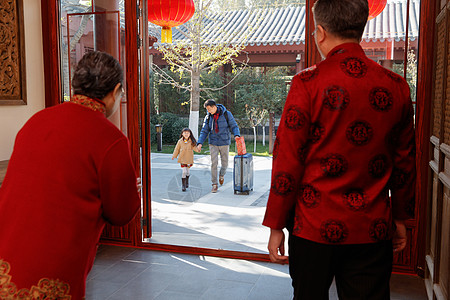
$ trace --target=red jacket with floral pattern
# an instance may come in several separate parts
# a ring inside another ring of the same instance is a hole
[[[403,220],[412,216],[414,208],[415,152],[413,110],[409,87],[402,77],[382,67],[367,57],[358,43],[346,43],[338,46],[332,50],[324,61],[299,73],[293,78],[278,130],[273,155],[272,183],[263,225],[276,229],[289,228],[294,235],[316,242],[328,244],[348,244],[369,243],[389,239],[393,231],[393,219]]]

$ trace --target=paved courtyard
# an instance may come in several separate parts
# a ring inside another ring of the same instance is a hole
[[[253,157],[254,167],[254,191],[247,195],[234,194],[233,185],[233,157],[229,156],[229,163],[224,183],[215,194],[211,193],[210,166],[210,155],[194,155],[194,165],[191,169],[190,186],[186,192],[181,192],[181,167],[175,160],[171,161],[171,154],[152,153],[152,168],[151,172],[152,188],[152,230],[153,234],[151,242],[208,248],[261,253],[267,253],[267,242],[269,229],[261,225],[267,201],[270,181],[272,157]]]

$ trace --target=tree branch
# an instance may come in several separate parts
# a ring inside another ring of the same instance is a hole
[[[160,50],[163,54],[164,55],[164,59],[170,64],[174,66],[180,67],[186,70],[187,71],[192,71],[192,67],[188,62],[189,58],[184,57],[181,55],[181,51],[174,51],[174,49],[161,47],[161,50]]]
[[[242,62],[242,67],[236,75],[225,85],[219,88],[201,88],[202,91],[208,91],[206,90],[213,91],[217,91],[225,88],[231,84],[246,68],[249,65],[247,64],[249,60],[248,53],[246,53],[247,57],[247,61],[246,62]]]
[[[190,92],[191,90],[190,86],[185,86],[180,84],[163,70],[163,69],[158,66],[154,64],[152,64],[152,68],[154,72],[158,74],[162,78],[162,82],[160,83],[170,85],[177,88],[182,89],[183,89]]]
[[[182,35],[187,39],[190,39],[190,37],[183,31],[178,28],[177,27],[178,32]],[[187,30],[185,31],[188,31],[186,27],[185,28],[184,24],[177,26],[179,27],[183,27]]]

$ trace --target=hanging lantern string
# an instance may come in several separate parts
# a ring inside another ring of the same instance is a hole
[[[172,29],[171,27],[163,26],[161,30],[161,43],[172,43]]]

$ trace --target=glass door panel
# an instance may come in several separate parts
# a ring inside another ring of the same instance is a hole
[[[252,253],[267,254],[267,241],[269,230],[261,225],[267,199],[267,192],[270,186],[271,157],[254,157],[254,191],[247,195],[237,195],[233,189],[233,157],[236,151],[233,143],[230,147],[229,161],[224,183],[216,194],[211,194],[211,161],[209,152],[195,153],[193,166],[190,170],[189,186],[186,192],[181,191],[182,170],[176,159],[172,160],[172,152],[183,128],[189,125],[189,91],[180,96],[174,92],[178,89],[162,84],[162,77],[155,73],[153,63],[160,64],[160,56],[155,55],[151,42],[160,41],[161,28],[148,23],[146,1],[141,1],[141,14],[142,60],[148,60],[142,67],[141,72],[149,72],[141,75],[141,88],[150,80],[150,95],[148,100],[143,100],[143,109],[148,110],[146,125],[151,131],[145,144],[152,145],[147,167],[151,175],[151,196],[143,198],[149,201],[142,208],[151,218],[151,231],[143,231],[144,245],[174,249],[173,247],[190,247],[187,251],[196,252],[205,250],[221,251],[220,255],[229,256],[230,250],[245,254]],[[231,102],[224,105],[234,114],[238,114]],[[200,126],[206,113],[203,106],[200,110]],[[159,137],[162,137],[161,145],[158,145]],[[200,106],[206,100],[201,98]],[[220,103],[225,103],[220,99],[215,99]],[[205,141],[204,148],[209,146]]]
[[[85,53],[92,51],[102,51],[110,54],[121,62],[123,67],[123,59],[121,54],[123,46],[118,42],[121,40],[120,21],[120,15],[118,11],[115,12],[100,12],[76,14],[67,14],[68,23],[67,30],[67,45],[69,45],[68,58],[68,70],[67,74],[69,87],[68,92],[69,97],[73,96],[70,82],[75,68],[78,62]],[[126,134],[126,118],[121,118],[126,115],[126,93],[121,101],[122,105],[116,113],[108,118]]]
[[[210,167],[211,163],[209,153],[195,154],[194,163],[191,172],[189,188],[186,192],[181,192],[181,166],[170,158],[182,127],[187,127],[189,115],[188,107],[189,101],[189,92],[177,94],[177,88],[164,88],[164,82],[171,81],[166,77],[155,74],[152,84],[155,88],[151,102],[152,140],[155,144],[158,140],[157,125],[162,125],[162,147],[153,147],[151,156],[152,188],[152,238],[144,240],[151,243],[196,247],[220,250],[229,250],[259,253],[267,253],[268,229],[261,225],[270,186],[271,157],[254,156],[254,191],[248,195],[237,195],[233,193],[233,153],[230,157],[224,185],[219,188],[219,193],[211,194]],[[375,61],[397,72],[408,80],[414,97],[417,76],[416,65],[420,0],[402,0],[395,3],[389,2],[385,10],[376,18],[369,21],[361,44],[368,56]],[[308,26],[305,33],[307,52],[307,66],[317,63],[320,59],[315,50],[314,41],[311,34],[315,29],[310,11],[314,1],[308,0],[306,4]],[[168,75],[171,71],[156,48],[152,47],[150,52],[153,62]],[[160,40],[160,28],[149,24],[152,40]],[[398,258],[396,262],[411,271],[411,264],[405,259]],[[239,112],[233,108],[234,100],[225,105],[234,115]],[[415,220],[408,223],[409,231],[414,231],[417,224]],[[273,60],[265,63],[273,65],[277,64],[275,51],[273,51]],[[200,124],[206,111],[200,108]],[[190,75],[184,77],[186,85],[190,85]],[[411,239],[409,250],[415,243],[415,239]],[[389,28],[388,24],[396,24],[395,29]],[[176,29],[174,29],[174,43],[176,43]],[[200,103],[209,98],[206,94]],[[182,90],[183,84],[179,84],[178,90]],[[224,99],[216,98],[222,104]],[[249,134],[247,141],[253,137]],[[178,38],[183,35],[178,33]],[[232,145],[230,152],[234,150]]]
[[[135,94],[135,85],[139,85],[137,80],[131,80],[132,86],[127,86],[129,75],[126,71],[127,63],[125,20],[125,14],[124,1],[114,0],[101,1],[61,0],[60,5],[61,22],[60,27],[61,78],[63,97],[63,101],[69,101],[73,93],[71,86],[71,79],[76,65],[85,53],[92,51],[100,51],[108,53],[117,59],[124,69],[124,90],[126,91],[121,100],[120,110],[108,118],[130,139],[134,163],[140,173],[140,159],[139,152],[134,149],[139,142],[133,141],[139,139],[139,126],[134,127],[128,123],[130,111],[134,112],[138,106],[139,96],[131,103],[127,101],[130,90]],[[106,226],[101,239],[128,244],[135,243],[135,225],[132,221],[127,227]],[[127,0],[128,5],[134,8],[135,14],[136,0]],[[138,76],[132,73],[132,77]]]
[[[149,48],[148,27],[148,19],[147,0],[138,0],[139,13],[138,18],[139,37],[138,44],[138,53],[140,65],[139,75],[140,103],[140,119],[139,123],[141,136],[140,134],[141,167],[142,189],[142,194],[143,198],[141,210],[141,230],[139,230],[140,242],[147,240],[152,237],[152,211],[151,192],[152,188],[151,183],[151,143],[150,120],[151,116],[150,109],[150,96],[151,92],[150,81],[150,70],[148,48]]]

